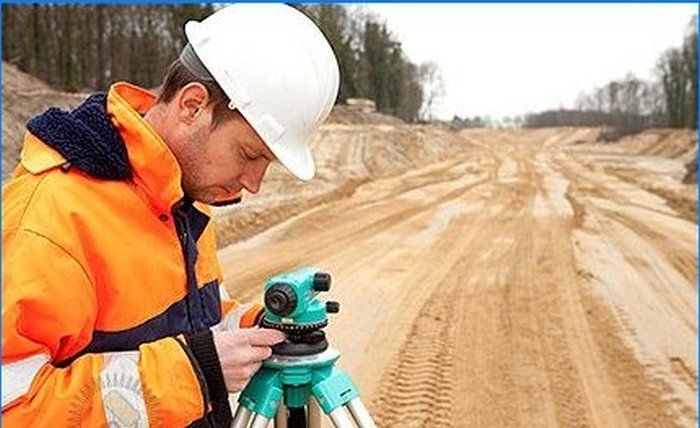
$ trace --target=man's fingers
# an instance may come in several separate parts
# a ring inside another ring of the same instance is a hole
[[[285,340],[285,334],[275,329],[257,328],[252,328],[250,329],[241,329],[240,332],[246,335],[249,341],[249,344],[253,346],[272,346]]]
[[[255,346],[251,348],[250,355],[250,363],[256,362],[260,362],[270,357],[272,353],[271,348],[267,346]]]

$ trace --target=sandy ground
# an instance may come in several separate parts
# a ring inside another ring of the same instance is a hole
[[[466,131],[461,134],[465,149],[397,175],[357,181],[344,192],[329,193],[272,228],[219,251],[229,293],[245,300],[256,300],[266,277],[309,264],[331,272],[335,281],[328,297],[341,302],[341,312],[332,317],[328,332],[332,345],[343,353],[338,365],[349,372],[380,427],[689,427],[697,425],[697,228],[692,209],[677,202],[688,198],[695,206],[697,186],[678,186],[676,176],[683,174],[681,162],[636,156],[603,146],[581,143],[590,137],[585,130],[543,130],[535,131]]]

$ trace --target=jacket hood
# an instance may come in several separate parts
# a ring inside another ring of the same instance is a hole
[[[132,171],[125,145],[118,131],[113,124],[107,111],[107,95],[103,93],[97,93],[92,95],[72,111],[66,111],[53,107],[30,120],[27,125],[28,130],[50,147],[59,153],[74,167],[93,177],[108,180],[123,180],[132,178]]]

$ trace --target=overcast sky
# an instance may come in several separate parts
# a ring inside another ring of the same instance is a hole
[[[560,107],[572,107],[579,93],[588,92],[630,72],[644,79],[652,79],[654,67],[660,55],[668,48],[681,46],[684,32],[697,9],[695,4],[421,4],[387,4],[360,5],[386,21],[389,30],[402,42],[404,50],[414,64],[434,60],[441,69],[447,94],[434,112],[439,118],[450,119],[456,114],[462,116],[489,115],[493,118],[518,115]]]

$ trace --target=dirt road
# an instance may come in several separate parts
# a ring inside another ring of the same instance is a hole
[[[574,132],[546,131],[463,134],[476,148],[458,157],[395,177],[362,184],[351,196],[315,207],[251,239],[223,249],[220,254],[230,293],[255,300],[267,276],[309,264],[331,272],[335,281],[329,296],[341,302],[341,312],[333,317],[328,331],[333,345],[343,353],[339,365],[351,374],[380,427],[683,427],[697,426],[697,225],[673,209],[662,197],[606,170],[585,151],[564,143],[575,138]]]

